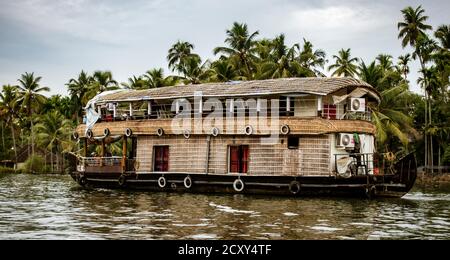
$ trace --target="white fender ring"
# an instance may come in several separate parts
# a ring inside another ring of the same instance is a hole
[[[189,139],[191,134],[189,130],[184,130],[183,133],[184,138]]]
[[[190,176],[188,176],[184,178],[184,185],[186,189],[190,189],[192,186],[192,178],[191,180]]]
[[[211,133],[214,137],[218,136],[220,132],[219,128],[215,127],[214,127],[211,132]]]
[[[245,134],[248,135],[252,135],[253,133],[253,127],[249,125],[245,127]]]
[[[162,128],[158,128],[156,133],[157,133],[158,136],[162,136],[164,134],[164,130]]]
[[[125,131],[125,135],[128,137],[131,137],[132,135],[132,130],[129,128],[128,127]]]
[[[290,133],[290,129],[288,125],[283,125],[280,130],[283,135],[286,135]]]
[[[244,190],[244,186],[245,186],[243,181],[240,179],[236,179],[233,183],[233,187],[235,191],[240,192]]]
[[[160,188],[164,188],[165,187],[167,183],[165,178],[162,176],[158,179],[158,185]]]

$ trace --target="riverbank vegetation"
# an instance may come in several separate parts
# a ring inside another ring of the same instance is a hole
[[[371,107],[373,114],[373,122],[378,130],[377,134],[378,148],[379,152],[395,152],[398,156],[416,150],[419,163],[428,167],[450,165],[450,92],[449,87],[450,65],[450,24],[433,28],[427,24],[428,18],[423,7],[408,7],[402,10],[403,19],[398,22],[398,38],[405,51],[404,55],[397,58],[383,52],[373,60],[363,60],[352,55],[351,49],[343,48],[337,54],[329,55],[306,39],[291,46],[286,45],[284,33],[271,39],[259,37],[259,31],[250,30],[247,24],[235,22],[226,32],[223,46],[215,47],[212,51],[216,56],[216,60],[205,60],[196,53],[194,44],[182,41],[176,42],[169,48],[167,58],[168,66],[173,74],[166,76],[162,68],[149,69],[144,75],[131,75],[127,82],[120,83],[116,81],[110,71],[81,72],[67,81],[68,96],[55,95],[47,98],[49,88],[41,85],[41,76],[26,72],[18,77],[18,81],[4,85],[0,94],[0,116],[1,146],[0,160],[20,161],[20,158],[33,158],[24,165],[33,172],[37,165],[52,172],[60,172],[65,167],[61,154],[76,149],[76,144],[69,139],[76,124],[82,122],[83,108],[90,99],[104,91],[122,88],[131,89],[143,89],[179,85],[240,80],[258,80],[289,77],[322,77],[327,76],[360,78],[373,86],[381,93],[382,101],[380,107]],[[422,88],[424,95],[419,95],[410,91],[411,80],[409,76],[412,61],[420,64],[420,77],[417,82]]]

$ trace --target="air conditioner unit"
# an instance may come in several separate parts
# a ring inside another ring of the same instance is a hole
[[[355,146],[354,137],[353,139],[353,134],[345,133],[339,133],[337,136],[336,145],[337,147],[346,148],[354,148]]]
[[[364,98],[350,98],[349,100],[348,111],[353,112],[365,112],[366,110],[366,102]]]

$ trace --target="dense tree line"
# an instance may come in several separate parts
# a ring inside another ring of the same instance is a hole
[[[379,54],[374,61],[366,61],[352,56],[351,49],[342,49],[328,60],[325,51],[318,49],[307,39],[288,47],[285,42],[285,35],[281,34],[272,39],[258,38],[259,31],[250,31],[246,24],[235,22],[226,33],[224,45],[212,49],[218,59],[212,60],[204,60],[197,54],[192,43],[179,41],[171,46],[167,56],[168,66],[174,75],[166,76],[162,68],[151,69],[142,75],[132,75],[127,82],[118,84],[110,71],[81,72],[66,84],[70,96],[55,95],[48,98],[44,95],[50,89],[40,85],[41,77],[28,72],[21,75],[15,85],[4,85],[0,94],[1,153],[0,159],[13,159],[17,157],[18,147],[28,143],[32,154],[36,146],[57,154],[74,149],[75,145],[69,140],[72,129],[81,121],[83,108],[90,99],[101,92],[120,88],[133,89],[144,89],[178,85],[239,80],[256,80],[291,77],[324,77],[327,69],[331,76],[360,78],[373,86],[381,93],[382,101],[379,107],[371,107],[373,122],[377,127],[378,151],[383,152],[395,152],[401,154],[416,150],[420,164],[431,165],[450,165],[450,92],[449,87],[450,65],[450,25],[442,25],[434,30],[427,22],[428,18],[420,5],[416,8],[408,7],[402,10],[403,18],[398,24],[399,38],[403,47],[411,46],[412,52],[395,58],[388,54]],[[420,63],[420,77],[418,81],[425,94],[421,96],[410,91],[409,66],[413,60]]]

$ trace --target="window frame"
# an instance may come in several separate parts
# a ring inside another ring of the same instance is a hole
[[[248,174],[249,172],[249,165],[250,159],[249,161],[250,155],[250,147],[251,146],[243,144],[245,145],[228,145],[227,153],[228,155],[227,162],[228,174]],[[232,165],[232,156],[231,151],[232,153],[232,147],[237,147],[238,149],[238,161],[239,159],[238,166],[239,170],[240,171],[236,172],[231,171]],[[241,169],[243,169],[246,168],[246,172],[241,172]],[[246,148],[245,153],[243,148]],[[244,163],[245,165],[247,167],[244,167]],[[246,156],[244,156],[245,154],[246,152]]]

